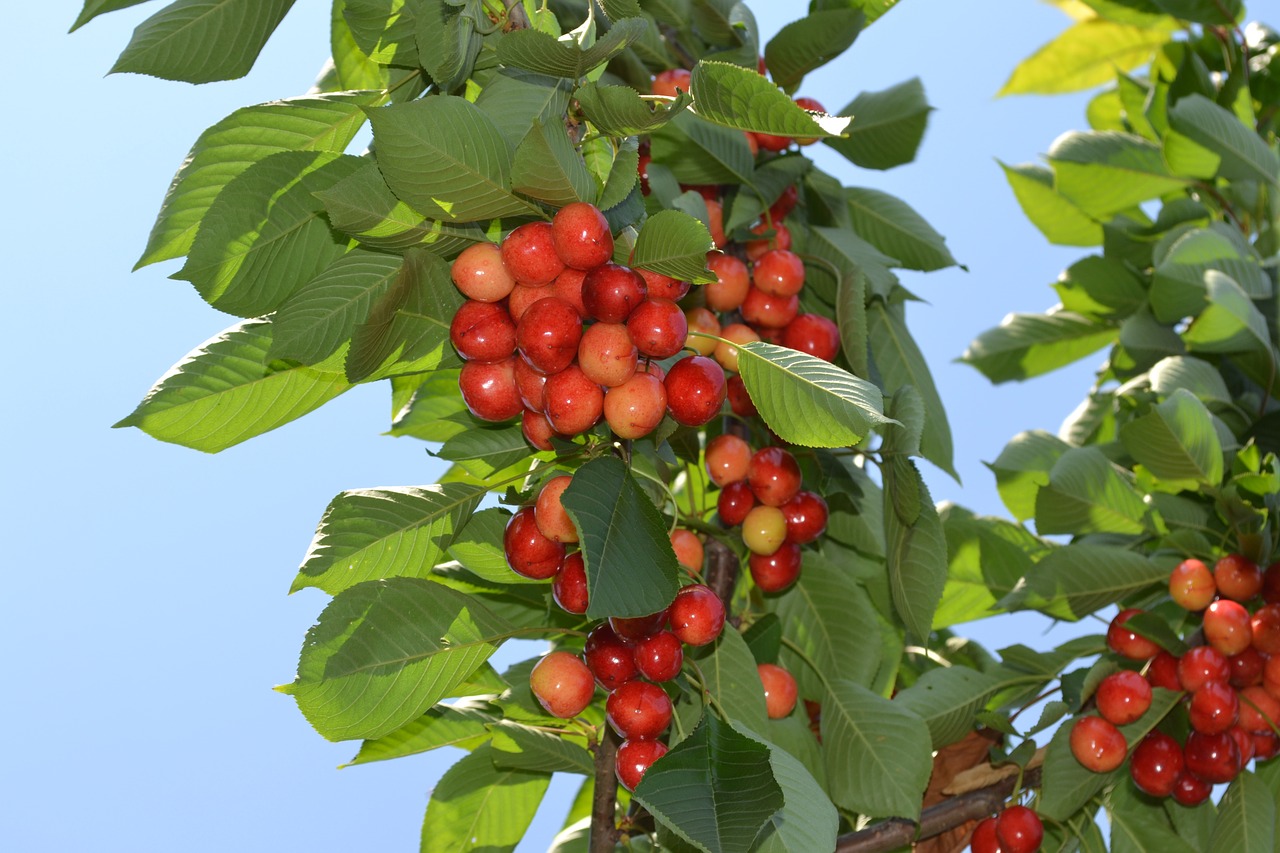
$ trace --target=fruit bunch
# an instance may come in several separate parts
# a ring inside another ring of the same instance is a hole
[[[982,819],[975,828],[970,843],[972,853],[1033,853],[1040,848],[1044,834],[1043,823],[1034,810],[1022,805],[1013,805],[1002,810],[999,814]]]
[[[1187,807],[1205,801],[1215,784],[1231,782],[1251,760],[1266,761],[1280,752],[1280,563],[1263,572],[1257,564],[1236,553],[1219,558],[1212,570],[1199,559],[1186,559],[1170,574],[1169,591],[1174,602],[1189,611],[1201,613],[1200,643],[1175,656],[1129,626],[1129,620],[1143,612],[1134,608],[1122,610],[1109,625],[1106,644],[1121,659],[1145,666],[1145,676],[1127,668],[1107,676],[1100,682],[1094,698],[1097,713],[1076,720],[1070,734],[1071,751],[1082,765],[1097,772],[1109,772],[1129,761],[1130,774],[1137,788],[1154,797],[1170,796]],[[1119,727],[1140,719],[1152,702],[1152,686],[1182,692],[1189,732],[1181,742],[1172,732],[1153,731],[1131,749]]]

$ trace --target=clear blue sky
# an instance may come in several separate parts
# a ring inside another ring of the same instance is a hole
[[[198,87],[128,75],[103,76],[153,3],[100,18],[72,36],[66,34],[80,3],[15,3],[8,7],[5,231],[11,243],[3,274],[10,326],[0,342],[8,375],[2,430],[5,608],[0,637],[8,664],[0,713],[5,741],[0,769],[0,849],[11,851],[125,851],[412,850],[430,789],[456,754],[435,754],[339,771],[357,745],[325,743],[272,685],[291,681],[303,635],[328,599],[317,590],[285,595],[317,521],[330,497],[347,488],[434,482],[442,468],[417,441],[387,438],[389,396],[382,384],[355,390],[298,422],[213,457],[155,441],[135,430],[109,430],[173,362],[233,321],[202,303],[187,283],[167,280],[176,262],[130,273],[170,179],[200,131],[240,106],[305,92],[326,55],[328,3],[298,2],[246,80]],[[832,154],[821,163],[847,183],[899,194],[933,223],[968,270],[904,275],[906,285],[929,302],[911,307],[910,324],[930,360],[950,414],[964,490],[934,469],[927,472],[934,497],[1002,513],[985,467],[1017,430],[1056,427],[1084,394],[1092,365],[1022,386],[993,388],[972,369],[952,363],[972,337],[1011,310],[1039,311],[1054,301],[1048,285],[1081,252],[1051,248],[1022,217],[994,161],[1032,161],[1062,131],[1083,125],[1083,98],[993,99],[1012,66],[1068,23],[1052,6],[1030,0],[962,4],[947,0],[904,0],[837,62],[810,77],[802,91],[835,110],[856,95],[919,75],[935,108],[918,162],[887,173],[862,172]],[[522,850],[542,850],[562,819],[570,786],[556,786]],[[762,0],[754,5],[766,38],[804,4]],[[979,635],[994,647],[1026,639],[1029,623],[1000,621],[1001,635]]]

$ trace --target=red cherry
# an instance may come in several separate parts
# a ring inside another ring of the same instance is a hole
[[[815,99],[807,97],[799,97],[794,99],[795,104],[808,111],[822,113],[826,113],[825,107]],[[816,137],[805,137],[796,139],[797,144],[803,146],[811,145],[820,140]],[[1006,851],[1006,853],[1017,853],[1017,851]]]
[[[769,234],[765,239],[747,241],[745,245],[747,258],[753,262],[760,259],[764,254],[775,249],[790,250],[792,243],[791,233],[787,226],[775,219],[771,227],[768,222],[762,222],[750,229],[752,233],[761,236]]]
[[[609,261],[613,254],[614,242],[607,220],[598,208],[586,202],[575,202],[567,205],[556,213],[552,223],[552,234],[555,251],[566,266],[578,269],[587,270]]]
[[[996,817],[987,817],[980,821],[974,829],[970,842],[970,850],[974,853],[1003,853],[996,832]]]
[[[725,619],[724,602],[708,587],[700,583],[681,588],[667,611],[671,631],[683,642],[693,646],[703,646],[713,641],[720,635]]]
[[[1188,770],[1184,770],[1179,776],[1175,783],[1172,793],[1173,800],[1186,807],[1193,807],[1205,801],[1210,795],[1212,791],[1212,786]]]
[[[711,481],[721,487],[745,479],[748,473],[752,452],[749,444],[739,436],[726,433],[715,437],[708,441],[704,454],[705,466]]]
[[[787,149],[793,141],[790,137],[774,135],[762,133],[756,133],[755,136],[757,143],[761,149],[773,152],[780,152]]]
[[[678,562],[682,566],[691,574],[699,574],[702,569],[705,553],[701,539],[691,531],[683,528],[677,528],[670,533],[669,537]]]
[[[504,532],[504,551],[508,564],[516,573],[529,578],[543,580],[553,577],[565,558],[564,545],[543,535],[536,524],[534,507],[523,507],[508,520]]]
[[[741,345],[760,340],[760,336],[749,326],[739,323],[730,323],[723,327],[721,333],[724,342],[718,342],[713,354],[715,359],[726,372],[735,373],[739,371],[739,353]]]
[[[689,292],[692,282],[679,280],[654,271],[636,268],[634,269],[645,281],[649,298],[661,298],[676,302],[683,298]]]
[[[567,368],[578,355],[579,344],[583,336],[582,319],[572,305],[557,297],[548,296],[535,302],[526,309],[516,326],[517,343],[520,353],[534,368],[545,374],[554,374]]]
[[[1194,730],[1188,735],[1184,748],[1184,758],[1187,770],[1207,782],[1214,784],[1231,782],[1238,774],[1242,765],[1239,747],[1234,738],[1226,733],[1208,734]]]
[[[647,288],[644,278],[630,268],[613,263],[605,263],[587,272],[582,284],[583,303],[589,317],[608,323],[624,323],[630,314],[647,296]]]
[[[723,225],[723,206],[718,200],[706,199],[706,205],[708,216],[708,229],[714,245],[718,248],[724,246],[728,241]]]
[[[1280,738],[1272,731],[1252,733],[1254,745],[1254,757],[1258,763],[1269,760],[1280,753]]]
[[[507,307],[514,321],[518,322],[530,306],[541,299],[556,295],[554,288],[542,286],[530,286],[518,283],[513,289],[507,300]]]
[[[727,484],[721,492],[717,501],[717,511],[721,520],[726,526],[733,527],[741,525],[751,510],[757,503],[748,483],[744,480]]]
[[[1190,611],[1200,611],[1209,605],[1216,595],[1217,589],[1212,573],[1202,561],[1192,558],[1182,562],[1171,572],[1169,583],[1170,595],[1178,605]]]
[[[1107,634],[1107,645],[1114,652],[1130,659],[1144,661],[1154,657],[1160,650],[1159,645],[1148,639],[1124,627],[1129,618],[1143,612],[1135,607],[1120,611],[1111,622]]]
[[[794,184],[787,187],[769,208],[769,218],[776,224],[787,216],[794,208],[798,201],[798,189]]]
[[[1122,726],[1134,722],[1144,714],[1150,706],[1152,698],[1152,689],[1148,681],[1136,672],[1125,670],[1121,670],[1104,678],[1098,688],[1095,698],[1098,710],[1102,717],[1117,726]]]
[[[545,413],[553,429],[563,435],[576,435],[586,431],[599,420],[603,412],[604,393],[599,385],[588,378],[578,365],[572,364],[563,370],[549,377],[545,387]]]
[[[1228,664],[1230,672],[1229,683],[1236,688],[1244,688],[1261,683],[1263,670],[1267,659],[1255,648],[1251,646],[1238,654],[1228,658]]]
[[[761,591],[767,593],[781,592],[791,586],[798,578],[801,570],[802,556],[800,546],[785,542],[777,551],[768,555],[750,553],[748,564],[752,580]]]
[[[632,649],[619,638],[608,622],[603,622],[589,632],[584,647],[584,658],[588,667],[601,687],[607,691],[613,691],[639,674],[634,662]]]
[[[799,309],[799,301],[797,295],[781,296],[771,295],[753,285],[749,290],[740,308],[742,315],[747,322],[754,326],[775,329],[782,329],[797,316]]]
[[[712,252],[707,254],[707,266],[716,277],[717,281],[704,286],[701,291],[709,308],[715,311],[730,312],[738,309],[742,304],[750,287],[750,277],[746,265],[737,257],[719,252]]]
[[[1203,629],[1206,639],[1211,646],[1226,656],[1236,655],[1250,647],[1253,637],[1249,612],[1240,604],[1232,600],[1221,599],[1210,604],[1204,614],[1203,621]]]
[[[1248,732],[1255,732],[1271,731],[1273,725],[1280,725],[1280,700],[1273,696],[1260,686],[1255,685],[1243,688],[1239,694],[1239,725]]]
[[[509,295],[515,285],[515,281],[502,262],[501,250],[497,244],[485,242],[469,246],[461,252],[451,265],[451,276],[456,286],[469,299],[486,302],[497,302]]]
[[[1127,751],[1127,744],[1123,734],[1112,724],[1100,717],[1094,716],[1085,716],[1076,720],[1070,732],[1070,746],[1073,754],[1079,763],[1087,769],[1097,773],[1105,773],[1114,770],[1124,762]]]
[[[668,612],[664,610],[656,613],[634,617],[609,617],[609,623],[618,637],[624,642],[631,644],[637,643],[660,630],[667,619]]]
[[[676,355],[683,347],[688,335],[687,317],[674,301],[651,295],[635,308],[627,318],[626,327],[640,354],[657,359],[664,359]]]
[[[667,410],[667,398],[666,389],[661,379],[649,372],[637,372],[623,384],[609,389],[605,392],[603,403],[603,414],[611,430],[621,438],[628,439],[642,438],[652,432],[662,420]]]
[[[1252,644],[1259,652],[1272,656],[1280,656],[1280,604],[1266,604],[1255,612],[1251,619],[1251,626]]]
[[[671,366],[664,381],[668,409],[674,420],[685,426],[700,426],[710,421],[720,410],[726,398],[726,383],[723,369],[714,361],[704,356],[692,356],[681,359]]]
[[[1134,750],[1130,760],[1131,777],[1138,788],[1151,796],[1162,797],[1170,795],[1184,766],[1183,750],[1177,739],[1158,731],[1147,735]]]
[[[584,559],[579,551],[567,556],[553,579],[552,586],[553,599],[564,611],[578,615],[585,614],[589,601]]]
[[[1267,604],[1275,604],[1280,603],[1280,561],[1268,567],[1264,574],[1263,585],[1260,593]]]
[[[669,697],[662,688],[645,681],[633,680],[621,685],[609,695],[606,704],[607,720],[618,734],[627,739],[652,739],[665,730],[671,721],[672,707]]]
[[[758,412],[747,391],[744,383],[739,375],[729,376],[727,383],[727,396],[730,403],[731,410],[740,417],[746,418],[755,416]]]
[[[678,91],[690,92],[691,72],[683,68],[661,70],[655,77],[652,84],[652,94],[675,97]]]
[[[839,351],[840,343],[839,329],[835,323],[827,317],[817,314],[806,313],[798,315],[782,329],[782,345],[814,356],[830,362],[834,360]]]
[[[683,663],[683,644],[671,631],[660,630],[636,643],[633,654],[636,665],[642,676],[654,682],[663,682],[673,679],[680,673]]]
[[[583,302],[582,285],[587,272],[569,267],[564,270],[551,284],[542,291],[545,296],[554,296],[573,306],[583,320],[587,318],[587,311]]]
[[[1263,575],[1256,563],[1239,554],[1228,554],[1217,561],[1214,567],[1214,578],[1219,594],[1238,602],[1245,602],[1262,592]]]
[[[1215,649],[1209,646],[1199,646],[1191,649],[1179,659],[1178,670],[1179,682],[1183,690],[1193,693],[1211,681],[1227,682],[1229,678],[1229,668],[1225,657]]]
[[[521,425],[522,433],[531,446],[539,450],[548,451],[553,449],[550,439],[556,434],[543,412],[526,409],[522,414]]]
[[[774,664],[762,663],[757,668],[764,692],[767,716],[771,719],[781,719],[790,715],[795,706],[798,695],[798,687],[794,676],[787,670]]]
[[[471,414],[482,420],[494,422],[506,421],[521,413],[523,407],[515,377],[515,364],[517,357],[513,356],[497,362],[466,362],[459,373],[459,387],[463,400]]]
[[[578,365],[589,379],[600,385],[614,387],[623,384],[636,373],[639,353],[626,325],[597,322],[588,327],[583,334],[578,347]]]
[[[516,326],[505,306],[499,303],[468,300],[456,311],[450,326],[450,340],[460,357],[465,360],[487,362],[503,360],[511,356],[516,349]]]
[[[1245,767],[1254,756],[1255,744],[1252,733],[1245,731],[1241,726],[1233,726],[1226,731],[1235,741],[1240,752],[1241,756],[1241,767]]]
[[[547,375],[540,372],[533,367],[522,357],[515,360],[514,373],[518,392],[524,407],[541,413],[545,406],[545,387]]]
[[[780,507],[786,519],[787,527],[787,542],[798,544],[805,544],[816,540],[825,531],[829,515],[827,503],[816,493],[809,491],[800,491]]]
[[[565,265],[556,252],[554,243],[552,222],[533,222],[517,227],[502,242],[501,253],[503,264],[518,283],[536,287],[548,284],[564,270]]]
[[[799,256],[786,249],[774,249],[763,253],[754,265],[752,278],[756,287],[769,295],[779,297],[787,297],[800,293],[805,281],[804,265]]]
[[[686,310],[686,322],[689,332],[685,342],[685,346],[704,356],[711,355],[719,343],[713,339],[707,335],[721,335],[721,325],[715,314],[707,308],[696,306]]]
[[[801,474],[798,463],[792,454],[780,447],[765,447],[755,453],[750,459],[747,478],[753,493],[760,502],[768,506],[780,507],[796,496],[800,489],[801,481]]]
[[[588,668],[579,657],[566,651],[552,651],[543,657],[532,669],[530,675],[530,687],[542,707],[551,715],[561,718],[571,718],[577,716],[590,704],[595,688],[594,680]]]
[[[1239,704],[1235,689],[1220,681],[1210,681],[1193,693],[1189,705],[1189,714],[1191,726],[1197,731],[1207,734],[1216,734],[1226,731],[1237,723]]]
[[[561,543],[576,543],[579,539],[578,532],[562,503],[561,498],[564,492],[572,482],[571,475],[559,475],[546,481],[541,489],[535,502],[535,520],[539,531],[548,538]]]
[[[1015,805],[1007,808],[996,817],[996,831],[1003,853],[1032,853],[1040,848],[1044,833],[1042,821],[1035,812],[1023,805]]]
[[[664,755],[669,750],[663,742],[656,740],[625,740],[619,747],[616,760],[616,774],[619,781],[628,791],[633,791],[652,764]]]
[[[1148,668],[1146,677],[1153,687],[1159,687],[1174,691],[1181,691],[1182,688],[1178,677],[1178,665],[1179,659],[1166,651],[1162,650],[1152,659]]]

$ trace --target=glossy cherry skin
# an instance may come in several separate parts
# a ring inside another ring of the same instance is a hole
[[[780,592],[791,586],[799,578],[802,562],[802,552],[798,545],[785,543],[771,555],[750,554],[748,560],[749,570],[752,580],[759,589],[766,593]]]
[[[771,229],[767,222],[762,222],[750,229],[753,234],[760,235],[768,235],[763,239],[746,241],[746,252],[748,260],[755,262],[768,252],[777,249],[790,250],[792,243],[791,233],[787,227],[775,218]]]
[[[588,271],[582,285],[583,303],[590,317],[608,323],[624,323],[630,314],[647,296],[647,286],[643,277],[630,268],[612,263],[607,263]]]
[[[1077,719],[1070,732],[1070,746],[1073,754],[1080,764],[1093,772],[1104,773],[1114,770],[1124,762],[1127,751],[1127,744],[1123,735],[1114,725],[1097,716],[1087,716]]]
[[[677,361],[669,370],[664,381],[667,397],[668,410],[674,420],[685,426],[701,426],[710,421],[720,410],[726,398],[726,382],[723,370],[715,361],[704,356],[691,356]]]
[[[570,267],[583,270],[588,270],[609,261],[613,254],[614,242],[607,220],[598,208],[586,202],[573,202],[558,210],[552,222],[552,234],[555,251],[563,262]]]
[[[748,269],[744,263],[735,256],[713,251],[707,255],[708,267],[718,280],[704,286],[702,291],[707,307],[714,311],[729,312],[736,310],[741,306],[750,288],[750,277]]]
[[[639,674],[634,662],[632,647],[618,637],[608,622],[603,622],[590,631],[585,642],[583,655],[587,665],[602,688],[608,691],[613,691],[623,684],[635,678]]]
[[[1271,725],[1280,726],[1280,700],[1270,694],[1260,685],[1245,687],[1239,694],[1239,725],[1249,732],[1271,731]]]
[[[561,718],[572,718],[581,713],[591,702],[595,688],[594,678],[588,668],[579,657],[566,651],[552,651],[543,657],[533,668],[530,674],[530,687],[542,707],[553,716]]]
[[[794,103],[807,111],[825,113],[827,109],[818,101],[810,97],[801,96],[794,99]],[[795,140],[798,145],[805,146],[812,145],[818,141],[818,137],[798,137]],[[1005,853],[1023,853],[1023,851],[1006,850]],[[1028,851],[1036,848],[1027,848]]]
[[[752,285],[745,297],[740,309],[745,320],[753,326],[777,329],[782,329],[798,315],[799,301],[797,295],[779,296],[769,294]]]
[[[1230,673],[1226,658],[1219,652],[1210,646],[1199,646],[1191,649],[1179,659],[1178,670],[1179,682],[1183,690],[1195,692],[1211,681],[1228,682]]]
[[[553,599],[564,611],[578,615],[585,614],[589,601],[584,559],[579,551],[568,555],[553,578],[552,587]]]
[[[540,490],[535,502],[535,519],[539,531],[548,538],[561,543],[576,543],[579,538],[577,530],[562,503],[561,498],[564,492],[572,484],[572,477],[568,475],[558,475],[546,481]]]
[[[685,342],[685,346],[700,355],[709,356],[714,352],[718,342],[706,335],[721,335],[721,325],[716,315],[706,307],[695,306],[685,310],[686,322],[689,332]]]
[[[471,414],[483,421],[500,422],[514,417],[522,411],[523,407],[515,377],[515,362],[518,358],[514,356],[496,362],[468,362],[462,366],[459,377],[459,387],[463,400]]]
[[[688,281],[682,281],[660,273],[643,269],[635,268],[635,270],[645,281],[649,298],[662,298],[676,303],[689,292],[692,284]]]
[[[672,705],[665,691],[656,685],[642,680],[632,680],[621,685],[610,694],[606,702],[606,711],[608,722],[621,737],[628,739],[650,739],[658,736],[671,723]]]
[[[668,748],[661,740],[624,740],[618,749],[616,761],[616,774],[619,781],[628,791],[633,791],[653,763],[666,754]]]
[[[1257,762],[1268,761],[1280,753],[1280,738],[1272,731],[1252,733],[1254,744],[1254,756]]]
[[[640,354],[657,359],[664,359],[676,355],[683,347],[688,335],[688,325],[686,316],[681,308],[673,301],[651,296],[636,306],[627,319],[626,326]]]
[[[704,462],[709,478],[718,486],[722,487],[747,478],[752,452],[750,445],[739,436],[730,433],[726,433],[714,437],[709,440],[704,452]]]
[[[517,345],[523,357],[537,370],[548,375],[562,371],[570,365],[577,356],[583,330],[581,318],[572,306],[558,297],[548,296],[533,303],[522,315],[516,326]]]
[[[756,287],[772,296],[787,297],[797,294],[802,290],[805,280],[804,266],[799,256],[786,249],[774,249],[764,252],[754,264],[752,279]]]
[[[650,373],[638,371],[623,384],[606,390],[603,402],[603,414],[612,431],[621,438],[628,439],[640,438],[649,434],[660,424],[667,410],[667,391],[661,379]]]
[[[1217,593],[1217,588],[1211,571],[1202,561],[1192,558],[1184,561],[1172,570],[1169,581],[1170,595],[1178,605],[1190,611],[1200,611],[1207,607],[1214,599]]]
[[[1205,801],[1210,795],[1213,787],[1207,782],[1185,768],[1176,781],[1171,795],[1176,802],[1187,807],[1193,807]]]
[[[450,326],[450,340],[460,357],[469,361],[491,362],[509,358],[516,350],[516,326],[505,306],[500,303],[468,300],[456,311]]]
[[[1263,671],[1267,660],[1256,648],[1251,646],[1236,655],[1227,658],[1230,673],[1229,678],[1229,683],[1238,689],[1247,687],[1261,683]]]
[[[485,242],[474,244],[463,250],[451,264],[451,276],[458,289],[470,299],[486,302],[496,302],[508,296],[515,285],[515,280],[502,263],[501,249],[497,244]]]
[[[536,449],[545,451],[554,449],[550,439],[556,434],[545,415],[539,410],[526,409],[521,413],[521,430],[527,442]]]
[[[752,508],[756,505],[756,501],[748,483],[743,480],[726,485],[719,495],[717,502],[717,511],[721,520],[726,526],[733,527],[742,524]]]
[[[1169,735],[1157,731],[1147,735],[1134,750],[1130,758],[1130,774],[1136,786],[1150,796],[1161,797],[1170,795],[1184,766],[1183,750],[1178,741]]]
[[[749,326],[739,323],[729,323],[722,328],[721,335],[726,341],[718,343],[713,353],[715,359],[725,371],[735,373],[739,371],[739,354],[741,345],[760,340],[760,336]]]
[[[1231,782],[1238,774],[1242,765],[1240,749],[1233,737],[1228,733],[1207,734],[1193,730],[1187,737],[1184,747],[1184,758],[1187,770],[1209,783],[1216,784]]]
[[[617,616],[609,617],[608,621],[617,636],[623,641],[629,644],[635,644],[660,630],[666,621],[668,613],[664,610],[651,614],[633,617],[621,617]]]
[[[1105,719],[1118,727],[1134,722],[1144,714],[1150,706],[1152,698],[1152,690],[1149,682],[1135,671],[1122,670],[1104,678],[1098,688],[1095,699],[1099,713]]]
[[[1260,593],[1264,601],[1270,604],[1280,604],[1280,561],[1268,567],[1264,574],[1263,583]]]
[[[741,417],[754,417],[758,412],[750,397],[740,376],[735,375],[728,378],[727,383],[727,395],[732,411]]]
[[[742,537],[744,543],[753,554],[768,555],[775,553],[785,542],[786,532],[786,519],[779,508],[762,505],[757,505],[748,512],[742,523]]]
[[[774,664],[762,663],[757,668],[764,692],[766,705],[766,712],[769,719],[781,719],[790,715],[796,704],[798,695],[798,685],[793,675],[785,669]]]
[[[664,630],[660,630],[637,642],[633,649],[634,660],[641,675],[653,682],[663,682],[673,679],[680,673],[683,663],[683,644],[672,632]]]
[[[1251,646],[1253,636],[1249,612],[1243,605],[1228,599],[1221,599],[1210,604],[1205,611],[1202,625],[1205,637],[1209,644],[1225,656],[1232,656],[1240,653]]]
[[[584,330],[578,348],[578,365],[591,380],[602,386],[613,387],[623,384],[636,373],[639,352],[626,325],[596,322]]]
[[[726,615],[723,601],[708,587],[700,583],[684,587],[678,592],[668,610],[668,619],[671,632],[684,643],[693,646],[701,646],[713,642],[720,634],[724,624]]]
[[[522,358],[517,358],[514,367],[515,378],[519,395],[525,408],[539,412],[543,411],[545,404],[545,387],[547,375],[540,372]]]
[[[796,496],[800,489],[801,481],[801,473],[795,457],[783,448],[775,447],[765,447],[755,453],[750,459],[747,478],[753,493],[760,502],[768,506],[780,507]]]
[[[1251,628],[1252,644],[1258,651],[1274,657],[1280,656],[1280,604],[1267,604],[1257,610],[1251,618]]]
[[[545,413],[552,427],[561,435],[576,435],[586,431],[598,421],[603,413],[604,393],[600,386],[588,378],[577,364],[572,364],[563,370],[549,377],[545,387]]]
[[[1162,649],[1152,660],[1147,670],[1146,677],[1153,687],[1161,687],[1169,690],[1178,691],[1182,690],[1178,675],[1178,667],[1179,659]]]
[[[523,507],[508,520],[504,532],[504,551],[508,564],[516,573],[528,578],[544,580],[553,577],[565,558],[564,544],[545,537],[536,525],[534,507]]]
[[[996,817],[987,817],[979,822],[973,832],[970,842],[970,850],[974,853],[1003,853],[996,832]]]
[[[787,216],[795,207],[799,199],[798,188],[793,184],[788,186],[769,208],[769,219],[776,224]]]
[[[1007,808],[996,817],[996,834],[1001,846],[1002,853],[1032,853],[1040,848],[1044,833],[1042,821],[1035,812],[1023,805],[1015,805]]]
[[[828,318],[818,314],[805,313],[798,315],[782,329],[782,345],[830,362],[834,360],[839,351],[840,345],[839,330],[835,323]]]
[[[797,544],[806,544],[816,540],[825,531],[829,516],[828,504],[817,493],[802,490],[781,506],[787,525],[787,542]]]
[[[516,282],[532,286],[540,286],[551,283],[566,267],[555,250],[552,224],[548,222],[534,222],[519,226],[503,240],[501,249],[502,261]]]
[[[677,528],[668,534],[678,563],[691,574],[701,574],[705,554],[705,550],[701,539],[692,531],[682,528]]]
[[[1120,611],[1113,619],[1109,626],[1106,637],[1108,647],[1114,652],[1132,660],[1145,661],[1155,656],[1160,650],[1159,645],[1124,626],[1128,619],[1143,612],[1135,607]]]
[[[544,295],[557,297],[572,305],[582,318],[586,319],[588,315],[583,301],[582,290],[582,283],[586,275],[586,271],[570,268],[566,268],[552,283],[543,290]]]
[[[1239,703],[1235,689],[1221,681],[1210,681],[1192,694],[1189,706],[1189,715],[1192,728],[1204,734],[1216,734],[1228,731],[1238,720]]]
[[[1238,602],[1245,602],[1262,592],[1263,578],[1261,569],[1254,562],[1239,554],[1229,554],[1216,561],[1214,568],[1214,579],[1220,595]]]

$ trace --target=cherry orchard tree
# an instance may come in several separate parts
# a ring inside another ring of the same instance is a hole
[[[513,850],[557,772],[585,777],[554,850],[770,851],[960,850],[1105,849],[1095,816],[1107,810],[1114,847],[1276,851],[1280,781],[1280,567],[1276,569],[1276,324],[1276,37],[1229,0],[1091,0],[1070,6],[1078,21],[1014,72],[1007,93],[1050,93],[1110,84],[1089,109],[1090,130],[1060,137],[1044,166],[1005,167],[1025,212],[1053,243],[1103,247],[1062,274],[1054,311],[1011,318],[975,341],[964,358],[994,381],[1029,378],[1110,346],[1094,390],[1059,435],[1020,434],[991,466],[1013,521],[935,507],[914,459],[953,471],[951,438],[938,392],[906,324],[899,270],[931,271],[955,264],[942,238],[902,199],[819,171],[803,150],[821,142],[869,172],[912,161],[930,110],[918,81],[821,102],[795,95],[806,74],[844,52],[893,2],[821,0],[763,45],[748,7],[732,0],[619,0],[497,3],[492,0],[336,0],[328,62],[310,93],[233,112],[201,135],[173,181],[139,265],[185,257],[180,273],[210,305],[244,319],[173,366],[121,426],[213,453],[302,416],[357,384],[387,380],[397,435],[419,437],[452,466],[439,483],[350,490],[329,503],[293,584],[334,596],[304,640],[295,680],[280,688],[324,738],[361,741],[352,764],[394,759],[450,744],[467,752],[433,790],[421,830],[423,851]],[[178,0],[142,23],[114,68],[193,83],[243,76],[292,1]],[[1120,604],[1109,631],[1039,653],[1020,644],[989,652],[952,634],[951,626],[1023,609],[1075,621]],[[551,651],[498,672],[489,658],[511,638],[548,640]],[[75,25],[141,0],[89,0]],[[373,145],[349,154],[367,121]]]

